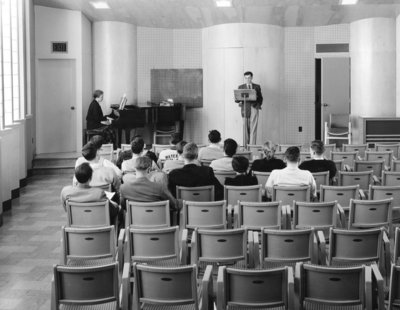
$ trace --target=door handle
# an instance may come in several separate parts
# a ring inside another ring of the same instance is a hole
[[[323,103],[322,106],[325,107],[330,106],[326,103]]]
[[[73,106],[70,107],[71,110],[75,110],[75,107]]]

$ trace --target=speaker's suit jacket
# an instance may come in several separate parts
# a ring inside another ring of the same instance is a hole
[[[253,107],[257,109],[261,109],[261,106],[263,102],[263,97],[261,92],[261,88],[259,84],[256,84],[252,83],[252,90],[253,88],[256,92],[257,101],[246,101],[250,104],[246,104],[246,117],[250,117],[251,109],[251,107]],[[240,89],[248,89],[247,84],[243,84],[238,87]],[[244,104],[241,103],[241,109],[242,117],[244,114]]]

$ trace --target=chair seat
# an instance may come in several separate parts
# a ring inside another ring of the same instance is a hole
[[[112,302],[94,305],[82,305],[70,304],[66,304],[60,305],[60,310],[114,310],[118,309],[118,306],[116,301]]]
[[[297,259],[296,260],[290,259],[285,259],[273,260],[269,259],[264,261],[264,266],[263,268],[271,269],[274,268],[278,268],[286,266],[295,268],[296,263],[301,261],[305,263],[311,263],[311,261],[309,260],[304,260],[304,261]]]
[[[261,310],[284,310],[285,308],[285,306],[284,305],[276,307],[269,308],[249,307],[245,307],[234,305],[228,305],[227,309],[230,310],[255,310],[253,309]]]
[[[150,304],[146,304],[140,309],[147,310],[170,310],[197,310],[194,304],[182,305],[158,305]]]
[[[347,127],[336,127],[334,128],[329,128],[329,129],[328,133],[332,135],[344,135],[349,133],[349,131]]]
[[[342,305],[328,305],[330,304],[320,302],[305,300],[303,306],[304,306],[304,310],[362,310],[363,308],[362,304]]]
[[[68,258],[67,262],[67,266],[81,267],[94,266],[109,264],[114,262],[113,258],[111,256],[109,257],[97,259],[77,258]]]
[[[170,258],[172,259],[157,260],[149,261],[145,261],[146,264],[151,266],[168,267],[174,267],[181,266],[180,262],[178,258]],[[137,262],[139,261],[134,261]]]

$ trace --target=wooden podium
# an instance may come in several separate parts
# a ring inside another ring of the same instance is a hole
[[[243,102],[243,145],[247,150],[247,146],[249,142],[250,134],[249,130],[250,128],[250,113],[251,112],[247,113],[248,105],[250,104],[249,101],[255,101],[257,100],[256,91],[253,89],[235,89],[234,92],[235,101],[238,102]]]

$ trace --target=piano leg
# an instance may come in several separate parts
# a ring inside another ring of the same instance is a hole
[[[130,144],[130,134],[131,128],[126,128],[124,129],[125,131],[125,140],[126,142],[124,143],[129,144]]]

